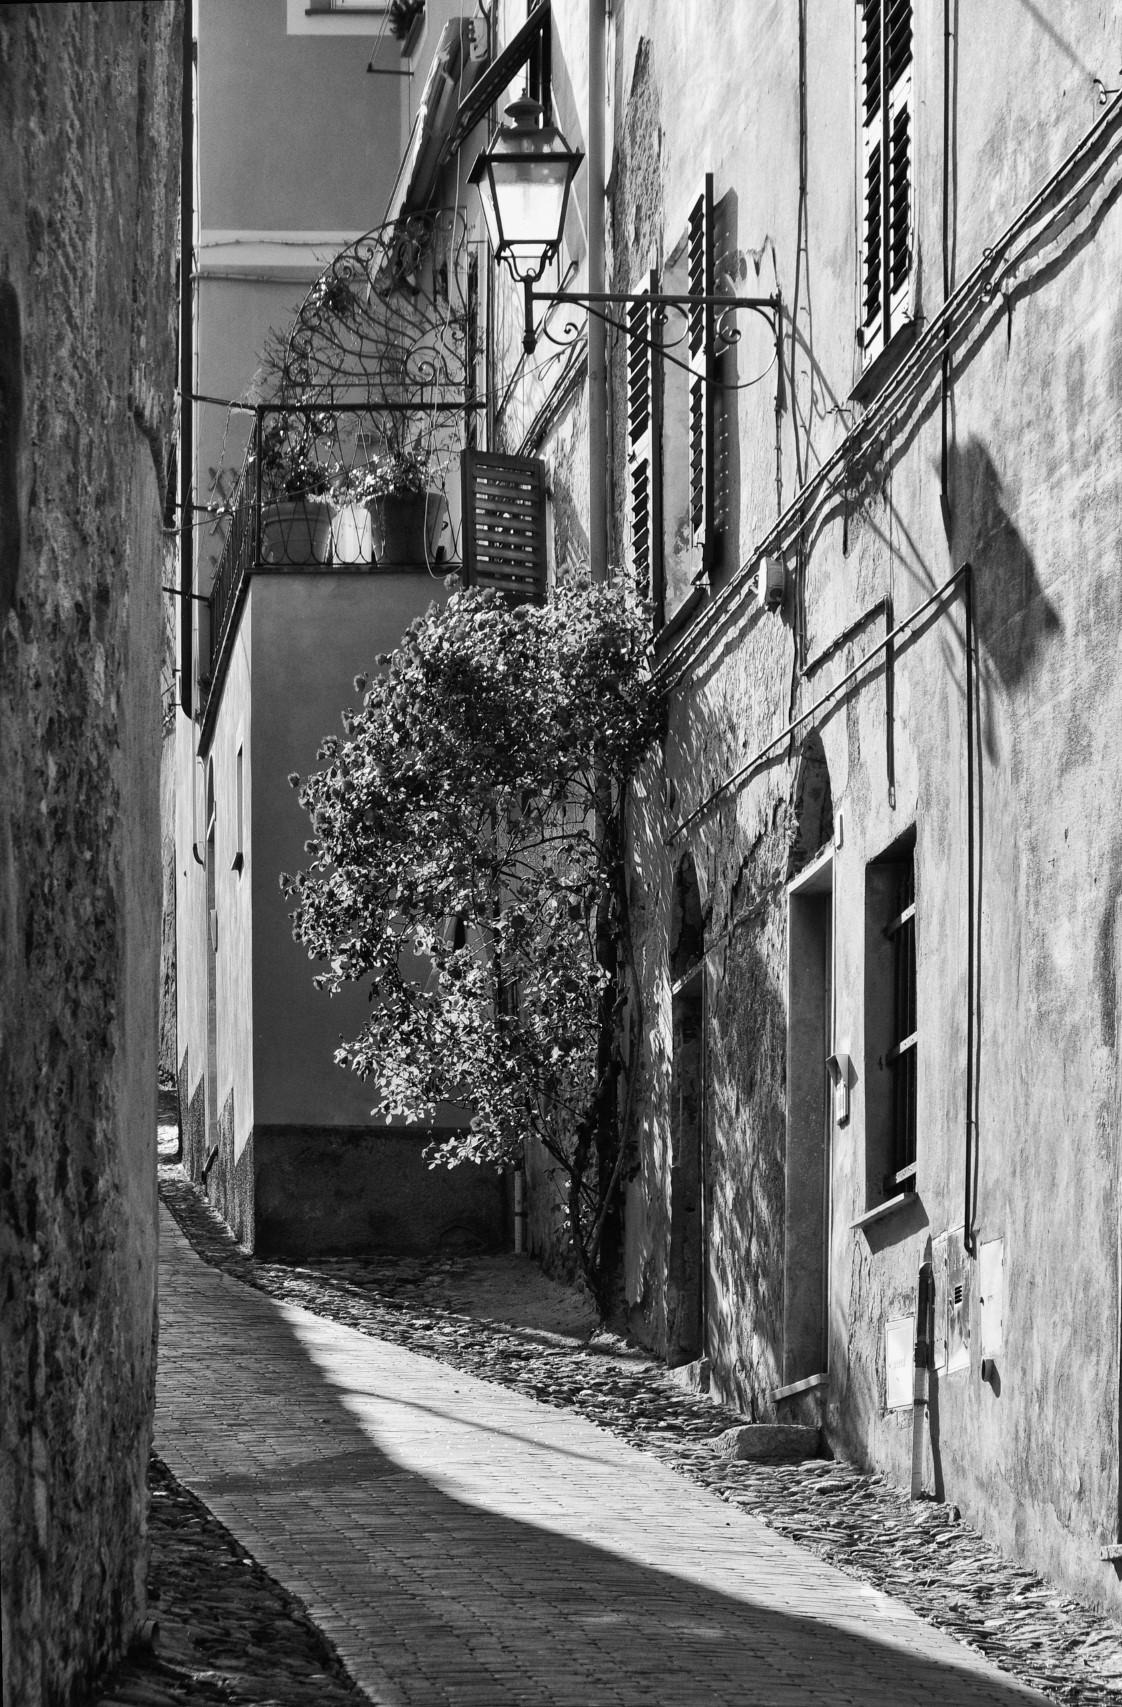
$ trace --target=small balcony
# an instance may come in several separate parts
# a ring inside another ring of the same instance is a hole
[[[426,574],[440,578],[461,567],[459,477],[462,407],[429,406],[418,426],[415,409],[391,411],[383,401],[377,408],[270,405],[257,407],[243,465],[231,496],[220,515],[226,532],[208,599],[210,668],[201,684],[205,701],[220,680],[225,655],[251,575],[260,574]]]

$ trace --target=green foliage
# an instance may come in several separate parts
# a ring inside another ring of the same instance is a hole
[[[430,460],[419,443],[411,447],[392,448],[373,456],[365,463],[354,467],[339,476],[333,488],[338,502],[364,503],[387,497],[420,496],[428,490],[430,482]]]
[[[263,428],[261,440],[261,476],[263,497],[270,501],[299,499],[308,496],[324,496],[329,485],[328,470],[321,455],[320,442],[332,429],[330,417],[321,413],[268,414]]]
[[[461,590],[414,622],[377,678],[355,680],[363,704],[343,717],[345,739],[327,738],[318,753],[322,769],[297,785],[313,829],[307,869],[281,882],[292,899],[294,934],[327,968],[316,981],[328,989],[370,981],[370,1019],[336,1058],[377,1083],[386,1115],[423,1122],[447,1100],[470,1110],[470,1125],[437,1145],[438,1160],[519,1162],[526,1133],[535,1132],[570,1175],[570,1206],[578,1252],[595,1257],[616,1136],[614,1035],[619,944],[625,937],[621,836],[622,791],[657,727],[658,709],[645,661],[648,615],[625,582],[593,586],[574,581],[557,588],[545,606],[510,606],[491,591]]]

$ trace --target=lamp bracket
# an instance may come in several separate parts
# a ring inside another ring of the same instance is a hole
[[[698,309],[716,310],[718,321],[723,322],[728,315],[742,308],[757,313],[767,320],[777,338],[780,330],[781,299],[778,293],[768,296],[734,296],[719,294],[582,292],[569,290],[552,292],[534,290],[534,281],[524,281],[525,301],[525,329],[523,347],[528,355],[536,348],[537,333],[533,323],[533,308],[535,303],[546,305],[568,304],[584,308],[648,306],[664,319],[666,309],[675,309],[685,314]],[[739,337],[737,331],[722,327],[719,334],[725,344],[735,343]]]

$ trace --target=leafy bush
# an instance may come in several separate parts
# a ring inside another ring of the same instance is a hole
[[[388,497],[418,496],[427,492],[430,482],[430,461],[420,447],[406,447],[387,451],[372,456],[367,463],[354,467],[338,478],[334,490],[337,501],[344,503],[364,503]]]
[[[622,809],[627,781],[656,730],[659,710],[644,658],[649,615],[625,582],[593,586],[572,579],[541,606],[509,606],[494,592],[462,589],[415,621],[375,679],[357,678],[362,706],[343,715],[345,738],[325,739],[318,754],[322,769],[296,785],[312,823],[308,869],[282,878],[297,939],[328,966],[316,983],[330,990],[369,979],[371,1016],[335,1058],[377,1083],[385,1115],[423,1122],[446,1100],[463,1105],[471,1123],[433,1144],[433,1160],[520,1163],[527,1133],[538,1136],[567,1175],[573,1249],[594,1281],[605,1219],[619,1171],[617,1015],[627,941],[622,856]]]

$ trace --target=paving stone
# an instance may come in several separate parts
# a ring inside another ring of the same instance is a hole
[[[160,1628],[154,1651],[135,1651],[95,1690],[90,1707],[171,1707],[182,1702],[207,1707],[235,1702],[247,1707],[354,1707],[363,1699],[331,1644],[310,1620],[297,1599],[270,1576],[194,1494],[180,1484],[156,1454],[151,1455],[148,1480],[150,1560],[147,1586],[149,1613]]]

